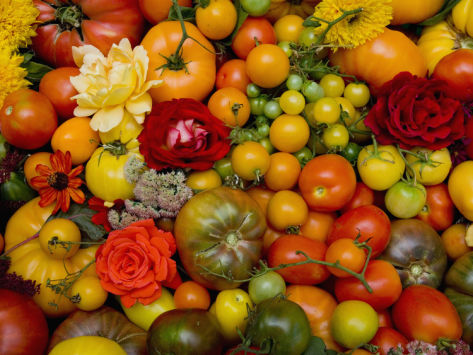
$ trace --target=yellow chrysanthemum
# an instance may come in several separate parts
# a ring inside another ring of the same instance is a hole
[[[335,51],[338,48],[353,48],[365,43],[367,41],[374,38],[379,34],[383,32],[384,28],[389,24],[392,18],[392,11],[391,0],[324,0],[315,7],[314,15],[315,20],[320,19],[331,22],[338,19],[343,15],[344,11],[350,11],[360,9],[360,12],[347,16],[332,26],[326,34],[322,43],[328,44],[333,46]],[[321,26],[315,29],[315,33],[319,35],[323,33],[327,28],[328,24],[320,20]]]
[[[17,54],[11,54],[9,49],[1,48],[0,51],[0,107],[2,106],[5,98],[8,94],[21,88],[27,87],[30,83],[25,79],[27,73],[26,69],[25,69],[20,66],[23,61],[23,57]]]
[[[39,10],[34,6],[32,0],[0,0],[0,48],[8,48],[13,51],[20,47],[27,47],[31,42],[30,38],[36,35],[36,33],[33,25],[37,23],[36,19],[39,14]]]

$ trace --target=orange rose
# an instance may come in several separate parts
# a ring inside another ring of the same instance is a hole
[[[175,288],[182,282],[176,268],[176,262],[170,258],[176,252],[176,243],[172,234],[158,229],[151,218],[136,222],[121,230],[115,230],[110,233],[106,242],[100,246],[96,253],[96,271],[103,288],[113,294],[120,296],[122,304],[128,308],[134,305],[136,301],[146,305],[151,303],[161,296],[161,284],[167,287]]]

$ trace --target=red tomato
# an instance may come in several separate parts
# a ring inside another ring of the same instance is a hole
[[[172,5],[172,0],[138,0],[139,7],[146,20],[152,24],[156,24],[168,18],[169,11]],[[178,5],[185,7],[192,7],[192,0],[178,0]]]
[[[256,39],[259,44],[276,44],[277,39],[274,29],[269,21],[262,17],[248,17],[239,29],[232,42],[231,48],[240,59],[246,59],[249,53],[256,45]]]
[[[24,88],[11,93],[6,97],[0,113],[0,122],[1,132],[7,142],[18,148],[30,150],[36,149],[41,147],[48,143],[54,132],[57,127],[57,117],[53,106],[48,98],[44,95],[36,91],[30,89]]]
[[[71,97],[78,93],[69,80],[71,76],[77,76],[81,73],[77,67],[62,67],[53,70],[45,74],[42,78],[39,85],[39,92],[45,95],[49,98],[55,109],[59,119],[65,120],[74,117],[73,111],[77,105],[76,100],[71,100]]]
[[[378,346],[378,351],[380,355],[388,355],[389,349],[396,348],[400,345],[403,349],[407,345],[408,341],[403,335],[394,329],[389,327],[379,327],[377,332],[369,343],[373,345]]]
[[[211,302],[209,293],[207,289],[198,283],[194,281],[186,281],[179,285],[176,289],[173,297],[175,304],[176,308],[198,308],[207,310],[209,307]]]
[[[402,291],[402,284],[399,276],[396,270],[392,264],[383,260],[370,260],[365,273],[365,280],[372,289],[371,294],[359,280],[352,276],[347,278],[340,278],[335,280],[335,294],[338,301],[340,302],[348,300],[358,300],[363,301],[369,304],[376,310],[386,309],[396,302]]]
[[[365,184],[362,181],[357,182],[355,192],[352,198],[346,205],[341,208],[341,212],[345,212],[351,209],[361,206],[374,204],[375,196],[374,191]]]
[[[72,54],[72,46],[80,46],[86,44],[90,44],[98,48],[102,53],[107,54],[113,43],[118,43],[121,39],[127,37],[130,41],[133,48],[138,44],[142,36],[144,28],[144,19],[138,6],[137,0],[75,0],[71,2],[61,1],[65,4],[61,7],[57,7],[58,0],[33,0],[34,5],[41,11],[37,19],[40,24],[36,30],[37,36],[32,38],[32,47],[38,57],[55,67],[66,66],[75,66]],[[64,16],[67,11],[68,16]]]
[[[355,208],[346,212],[336,219],[327,238],[327,244],[330,244],[336,240],[342,238],[348,238],[355,239],[360,233],[359,241],[362,242],[368,240],[367,244],[372,247],[372,258],[378,256],[387,246],[390,240],[391,226],[389,218],[385,212],[379,208],[373,205],[367,205]]]
[[[338,210],[350,201],[355,192],[356,186],[356,177],[355,172],[351,164],[342,156],[335,154],[324,154],[315,157],[305,165],[300,174],[298,183],[301,194],[306,201],[311,210],[322,212],[330,212]]]
[[[459,316],[455,308],[449,299],[441,292],[429,286],[421,285],[413,285],[405,288],[399,299],[394,305],[392,312],[392,317],[396,328],[405,336],[410,340],[416,339],[431,343],[435,343],[441,337],[455,340],[460,338],[462,334],[462,324]]]
[[[391,317],[390,310],[388,309],[383,309],[385,310],[381,310],[377,311],[378,315],[379,327],[388,327],[392,328],[393,327],[393,323]]]
[[[324,261],[327,246],[322,242],[299,235],[283,235],[274,241],[269,248],[267,255],[267,259],[269,267],[275,267],[281,264],[285,264],[298,262],[306,260],[305,256],[296,253],[296,251],[303,251],[311,258],[317,260]],[[317,264],[310,263],[307,264],[283,268],[277,271],[287,282],[296,284],[311,285],[320,283],[326,280],[331,275],[325,266]]]
[[[246,87],[251,82],[246,72],[246,64],[244,60],[238,59],[233,59],[226,62],[221,66],[217,72],[216,77],[216,88],[219,89],[226,87],[233,87],[238,89],[246,94]]]
[[[443,231],[453,224],[455,208],[449,194],[447,185],[444,183],[440,184],[431,186],[425,186],[427,194],[426,203],[424,207],[417,216],[417,218],[429,224],[437,231]]]
[[[447,84],[452,95],[462,101],[469,101],[473,100],[473,49],[458,49],[442,58],[437,64],[433,72],[432,77],[444,80]]]

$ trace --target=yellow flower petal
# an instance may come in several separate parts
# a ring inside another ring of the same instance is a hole
[[[126,110],[129,112],[134,115],[151,112],[152,106],[152,99],[149,93],[143,93],[140,97],[135,100],[128,100],[125,106]]]
[[[91,45],[84,45],[82,46],[78,46],[80,47],[74,46],[72,48],[72,53],[75,64],[79,67],[81,67],[84,63],[84,58],[87,54],[91,54],[98,57],[102,56],[103,58],[103,54],[95,47]]]
[[[106,132],[117,126],[120,123],[124,116],[124,108],[120,105],[110,107],[106,107],[96,112],[91,121],[90,120],[90,125],[93,130],[102,132]]]
[[[74,115],[78,117],[88,117],[92,115],[97,112],[97,109],[91,108],[87,108],[79,106],[77,106],[74,110]]]

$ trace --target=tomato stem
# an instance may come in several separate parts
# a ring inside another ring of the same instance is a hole
[[[311,18],[316,20],[317,21],[326,23],[327,25],[326,29],[321,33],[317,40],[316,44],[321,44],[324,39],[326,35],[334,25],[338,23],[347,17],[353,15],[355,15],[363,11],[362,7],[351,10],[341,10],[344,12],[339,17],[332,21],[328,21],[322,18],[311,16]]]
[[[23,245],[39,237],[39,231],[32,236],[15,245],[4,252],[0,257],[3,257],[7,255]]]

